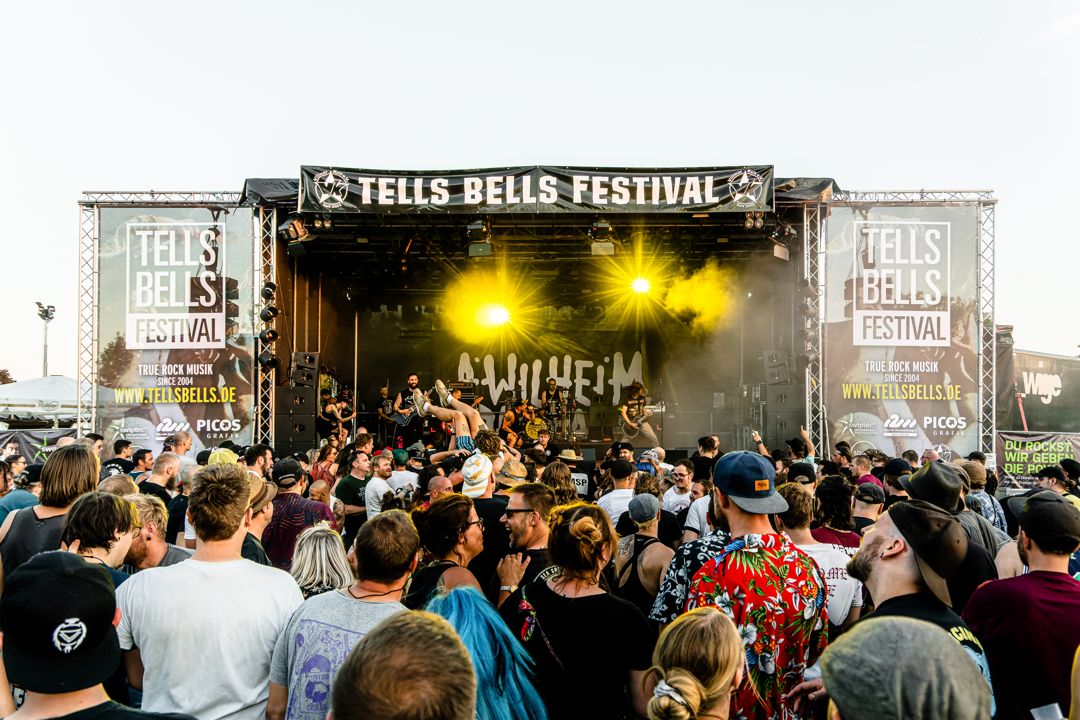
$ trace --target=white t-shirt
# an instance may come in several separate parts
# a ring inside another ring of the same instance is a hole
[[[827,608],[830,622],[835,625],[842,625],[852,607],[861,607],[863,603],[862,583],[850,577],[845,569],[851,558],[832,544],[818,543],[809,545],[796,545],[802,550],[812,557],[819,567],[828,587]]]
[[[121,650],[139,649],[144,669],[142,709],[151,712],[185,713],[200,718],[230,720],[265,720],[271,659],[275,644],[303,597],[293,578],[287,572],[245,560],[210,562],[192,559],[170,566],[149,569],[131,576],[116,591],[121,618],[117,631]]]
[[[674,514],[677,514],[692,504],[692,495],[689,489],[684,493],[680,493],[674,485],[665,492],[663,497],[662,504],[663,509]]]
[[[709,527],[707,520],[707,515],[709,510],[710,498],[706,495],[692,502],[684,524],[684,530],[689,529],[698,533],[698,537],[701,537],[708,533]]]
[[[402,488],[410,485],[414,492],[418,486],[418,473],[407,470],[393,470],[387,482],[392,490],[396,492]]]
[[[622,514],[626,512],[630,501],[634,496],[634,489],[615,489],[604,495],[597,501],[597,505],[607,513],[613,524],[617,523]]]
[[[382,499],[385,493],[393,491],[387,481],[377,476],[373,476],[366,487],[365,496],[366,515],[369,520],[382,512]]]

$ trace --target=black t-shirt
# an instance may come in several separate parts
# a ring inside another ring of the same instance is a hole
[[[865,529],[876,522],[873,519],[857,516],[853,517],[855,529],[854,530],[860,537]]]
[[[697,455],[690,458],[694,468],[694,478],[696,482],[704,479],[712,480],[712,472],[717,459],[715,458]]]
[[[242,544],[241,553],[242,557],[262,565],[272,565],[260,541],[252,533],[247,533]]]
[[[900,502],[909,500],[909,497],[904,495],[887,495],[883,506],[883,510],[888,510],[890,507],[898,502]]]
[[[606,593],[569,599],[552,591],[543,580],[537,580],[517,590],[498,610],[513,634],[523,643],[535,662],[535,687],[546,705],[550,718],[588,718],[592,720],[614,719],[631,715],[627,687],[629,671],[648,669],[656,637],[655,632],[640,611],[630,603]],[[536,623],[526,622],[530,616],[528,609],[523,609],[523,597],[535,611]],[[545,641],[545,636],[558,659],[554,658]],[[522,637],[532,631],[528,639]]]
[[[478,517],[483,521],[483,536],[484,550],[470,562],[468,568],[481,583],[494,574],[498,563],[510,550],[508,531],[501,521],[510,497],[502,495],[494,495],[490,498],[477,498],[474,502]],[[483,588],[493,603],[497,601],[498,585],[494,586],[494,597],[492,597],[492,589],[490,585]]]
[[[967,552],[960,566],[946,580],[952,602],[952,608],[958,615],[962,612],[972,594],[983,582],[998,579],[997,568],[993,558],[980,544],[969,542]]]
[[[184,533],[185,517],[188,506],[188,496],[182,494],[175,497],[167,503],[168,519],[166,533],[166,541],[170,543],[176,543],[178,534]]]
[[[673,549],[681,540],[683,532],[683,525],[675,514],[665,510],[661,510],[658,531],[658,539],[665,545]],[[637,527],[628,512],[624,512],[620,517],[616,525],[616,532],[621,537],[637,533]]]
[[[552,565],[547,548],[539,548],[523,551],[528,559],[528,563],[524,569],[522,578],[517,585],[523,586],[539,578],[545,580],[557,574],[557,568]],[[477,578],[484,586],[485,595],[493,593],[496,599],[500,593],[499,589],[502,585],[496,568],[495,572],[486,582],[482,579]],[[510,553],[522,552],[511,548]],[[492,604],[497,604],[497,600]]]
[[[62,716],[57,716],[54,720],[136,720],[152,718],[158,718],[174,720],[195,720],[192,716],[176,713],[157,713],[145,712],[110,701],[101,704]]]
[[[167,508],[173,499],[165,488],[149,480],[138,483],[139,492],[143,494],[151,495],[160,499]],[[172,539],[167,539],[167,541],[172,542]]]

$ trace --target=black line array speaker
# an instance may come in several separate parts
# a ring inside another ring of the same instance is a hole
[[[780,351],[766,351],[763,356],[766,384],[771,385],[775,384],[784,385],[791,383],[791,365],[788,353]]]
[[[319,377],[319,353],[297,352],[293,354],[291,379],[293,386],[317,388]]]
[[[274,430],[274,445],[279,454],[303,453],[318,446],[318,439],[314,416],[280,413],[275,415]]]
[[[804,387],[800,385],[786,384],[766,385],[765,391],[766,413],[770,415],[778,413],[797,413],[803,411],[806,401]]]
[[[277,416],[286,414],[311,416],[312,422],[319,411],[318,404],[318,389],[313,386],[299,386],[295,387],[280,387],[275,390],[275,408]]]

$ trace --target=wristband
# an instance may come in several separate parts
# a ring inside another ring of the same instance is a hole
[[[519,585],[513,584],[515,585],[501,585],[499,588],[500,592],[504,591],[512,594],[518,589]]]

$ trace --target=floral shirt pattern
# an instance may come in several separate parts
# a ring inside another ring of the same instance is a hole
[[[680,545],[673,556],[658,592],[649,616],[651,620],[665,624],[670,623],[685,611],[690,582],[699,569],[721,553],[730,541],[729,535],[721,531],[715,531],[705,536]]]
[[[781,698],[803,680],[804,671],[820,656],[827,644],[826,583],[815,561],[783,535],[771,533],[762,535],[747,535],[730,542],[692,576],[685,609],[715,605],[733,619],[746,647],[747,678],[732,697],[730,717],[769,720],[789,720],[799,717]]]

